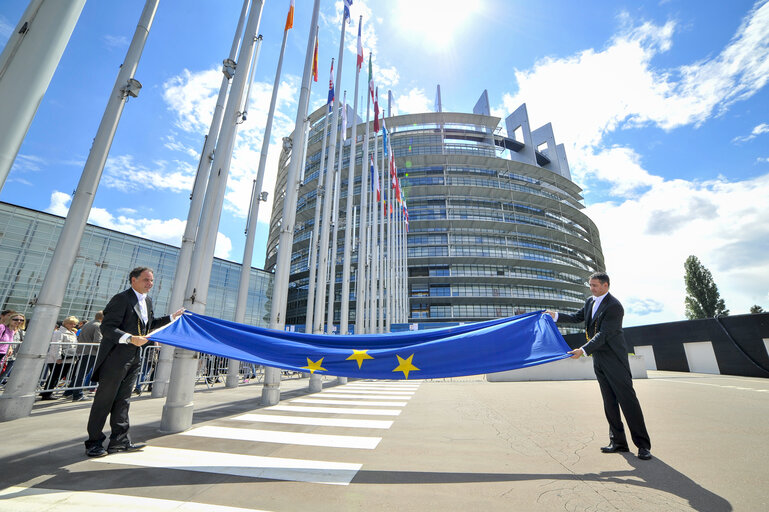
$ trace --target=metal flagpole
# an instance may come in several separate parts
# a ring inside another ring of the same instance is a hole
[[[354,172],[357,155],[357,126],[358,92],[360,70],[359,59],[355,65],[356,73],[354,92],[354,100],[349,156],[346,209],[342,280],[342,288],[340,312],[340,334],[345,335],[349,333],[349,311],[352,247],[355,242],[354,232],[355,228],[355,220],[351,226],[349,222],[352,213],[355,195],[355,187]],[[361,202],[364,194],[363,180],[361,180]],[[362,19],[360,15],[358,28],[360,34]],[[356,316],[356,331],[357,333],[358,320]],[[356,302],[360,297],[356,292]],[[360,258],[358,258],[358,266],[360,266]],[[358,289],[356,279],[356,290]]]
[[[329,120],[329,114],[327,111],[324,120],[324,128],[323,132],[322,143],[316,189],[316,197],[313,230],[311,234],[309,264],[309,276],[305,323],[305,333],[313,333],[315,306],[316,283],[317,267],[317,257],[320,216],[322,209],[322,205],[326,192],[323,186],[324,170],[324,165],[326,158],[327,136]],[[332,58],[332,67],[334,61]]]
[[[246,241],[238,291],[238,298],[235,315],[235,322],[243,323],[245,319],[251,267],[260,202],[267,200],[267,193],[262,191],[263,182],[271,137],[271,132],[279,88],[283,61],[289,28],[284,31],[266,123],[263,135],[263,140],[257,174],[252,193],[249,216],[246,227]],[[239,380],[239,368],[240,364],[239,360],[229,359],[228,372],[226,382],[226,387],[237,387]]]
[[[11,374],[0,400],[0,422],[30,415],[35,399],[35,392],[64,296],[68,280],[72,271],[92,204],[123,109],[128,97],[138,95],[141,84],[133,78],[152,24],[159,0],[147,0],[124,61],[121,66],[91,149],[87,159],[44,280],[34,310],[34,319],[26,336],[26,342],[19,348],[15,365],[17,370]]]
[[[396,306],[395,302],[394,269],[393,263],[394,259],[393,228],[394,214],[392,206],[395,201],[395,194],[392,185],[392,170],[388,168],[388,196],[390,200],[388,203],[387,218],[387,242],[388,246],[387,271],[387,285],[388,289],[387,300],[387,315],[385,328],[386,332],[391,332],[391,328],[393,315]],[[392,147],[388,148],[390,153],[389,158],[393,158],[392,153]]]
[[[212,170],[217,179],[207,189],[201,217],[201,222],[191,262],[190,274],[185,293],[185,307],[197,313],[205,312],[206,302],[216,241],[234,143],[245,89],[250,75],[249,70],[255,51],[255,46],[263,5],[263,0],[255,0],[250,10],[239,56],[240,70],[235,72],[231,90],[225,109],[220,137],[216,147]],[[199,356],[197,352],[176,348],[166,402],[163,408],[160,430],[164,432],[181,432],[192,425],[194,381]]]
[[[41,101],[47,89],[84,6],[86,0],[72,0],[65,2],[45,2],[41,0],[31,0],[15,29],[11,32],[0,57],[0,117],[3,121],[0,125],[0,190],[4,184]]]
[[[346,137],[346,91],[344,91],[342,104],[343,114],[340,141],[338,148],[338,161],[337,168],[334,179],[334,191],[332,223],[333,223],[332,244],[329,266],[330,270],[328,287],[327,326],[327,332],[331,335],[334,331],[335,288],[337,257],[339,217],[339,206],[341,191],[341,178],[344,144]],[[349,221],[346,217],[345,222]]]
[[[175,311],[182,307],[196,237],[205,193],[211,178],[209,173],[219,133],[230,81],[234,73],[234,60],[237,54],[248,10],[251,0],[244,0],[242,8],[228,58],[224,60],[222,70],[223,74],[216,105],[208,134],[205,139],[190,199],[190,206],[182,240],[169,302],[169,311]],[[166,397],[175,347],[168,345],[162,345],[159,352],[152,389],[152,398]]]
[[[323,206],[320,233],[318,275],[315,302],[316,315],[314,321],[314,332],[319,333],[323,331],[323,314],[325,302],[326,281],[329,256],[328,252],[332,202],[329,195]],[[333,185],[333,170],[335,166],[335,153],[338,129],[339,115],[339,96],[335,93],[333,103],[333,114],[331,124],[330,140],[328,144],[329,152],[327,169],[329,170],[325,177],[325,187],[328,192]],[[344,50],[344,43],[346,28],[346,18],[343,14],[339,51],[337,62],[336,90],[340,90],[342,73]],[[316,390],[311,377],[310,391]]]
[[[287,175],[273,287],[273,294],[270,323],[270,329],[284,330],[287,296],[295,224],[299,167],[303,161],[293,148]],[[301,89],[293,135],[298,147],[300,139],[305,132],[305,127],[308,122],[306,113],[308,108],[314,44],[317,37],[317,28],[320,0],[315,0],[308,39]],[[280,369],[268,367],[265,370],[264,385],[262,391],[262,405],[276,405],[280,398]]]
[[[380,182],[381,196],[379,216],[380,221],[379,230],[380,256],[377,263],[379,267],[379,274],[378,295],[379,299],[378,314],[378,332],[383,334],[384,330],[385,294],[386,270],[385,261],[387,256],[386,251],[385,229],[386,217],[385,213],[386,205],[386,196],[385,192],[386,186],[386,172],[384,140],[384,133],[383,135],[383,145],[381,157],[380,176]],[[384,129],[384,109],[382,112],[382,124],[381,129]]]
[[[366,298],[368,297],[367,278],[370,274],[367,269],[368,256],[367,243],[368,200],[369,188],[369,172],[368,168],[369,138],[370,95],[367,94],[367,103],[365,133],[362,143],[363,149],[363,155],[361,165],[360,221],[358,247],[358,270],[356,278],[356,303],[355,330],[356,334],[362,334],[367,332],[365,321],[366,313]],[[353,125],[354,129],[357,123]]]
[[[372,214],[371,233],[372,237],[371,241],[372,249],[372,273],[371,284],[372,290],[371,295],[369,324],[370,328],[369,332],[373,333],[377,332],[377,308],[379,307],[378,280],[380,279],[378,262],[380,258],[378,239],[378,225],[379,221],[378,208],[379,208],[376,189],[372,189]],[[374,172],[378,178],[377,162],[378,158],[378,132],[374,132],[374,151],[373,156]],[[381,194],[381,182],[380,185],[380,196]]]

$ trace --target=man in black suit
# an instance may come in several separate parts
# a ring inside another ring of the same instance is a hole
[[[149,332],[168,323],[184,312],[182,308],[170,316],[155,318],[151,299],[146,296],[153,285],[154,275],[152,270],[146,267],[139,267],[132,270],[129,275],[131,287],[112,297],[104,311],[104,318],[100,326],[102,338],[91,381],[99,383],[92,405],[87,428],[89,437],[85,444],[87,457],[100,457],[114,452],[140,450],[146,445],[132,443],[128,435],[129,423],[128,415],[130,395],[136,381],[140,367],[140,347],[149,341],[146,337]],[[110,416],[111,435],[107,450],[102,446],[106,437],[103,432],[107,417]]]
[[[572,315],[546,311],[556,322],[571,323],[585,323],[587,341],[582,347],[569,352],[575,358],[588,355],[593,356],[593,365],[602,395],[605,414],[610,427],[610,444],[600,449],[605,453],[625,452],[629,451],[628,445],[620,414],[620,407],[627,421],[633,442],[638,448],[638,457],[644,461],[652,458],[650,451],[651,445],[640,406],[633,387],[627,348],[622,328],[624,310],[620,302],[609,293],[610,280],[606,273],[600,272],[591,275],[589,281],[591,296],[581,310]]]

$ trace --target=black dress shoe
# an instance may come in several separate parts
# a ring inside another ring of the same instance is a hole
[[[605,453],[630,452],[627,445],[618,444],[612,441],[608,446],[601,447],[601,452]]]
[[[125,444],[108,446],[107,451],[110,454],[121,452],[133,452],[140,451],[146,447],[146,443],[127,443]]]
[[[109,453],[101,445],[97,445],[86,449],[86,455],[90,458],[96,458],[105,456]]]
[[[649,450],[644,448],[640,448],[638,452],[638,458],[642,460],[648,460],[652,459],[652,456]]]

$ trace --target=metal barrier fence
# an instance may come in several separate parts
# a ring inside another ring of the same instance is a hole
[[[46,362],[41,371],[36,392],[40,394],[43,400],[51,400],[62,397],[70,396],[75,400],[85,399],[85,395],[94,391],[97,384],[91,384],[90,379],[98,354],[99,344],[55,342],[51,343]],[[208,388],[226,381],[229,359],[208,354],[201,353],[195,383],[204,385]],[[137,395],[150,390],[153,383],[160,345],[143,346],[140,351],[140,368],[134,391]],[[258,383],[264,380],[264,368],[260,365],[241,362],[239,370],[239,383]],[[0,391],[4,390],[8,378],[13,370],[16,352],[21,342],[10,343],[14,354],[9,358],[3,357],[0,363]],[[283,370],[282,379],[302,377],[304,373]]]

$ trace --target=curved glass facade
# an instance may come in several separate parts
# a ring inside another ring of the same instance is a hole
[[[513,138],[516,126],[507,119],[510,137],[499,135],[500,118],[479,114],[437,112],[390,117],[385,120],[409,211],[408,257],[409,322],[475,322],[539,309],[576,310],[585,302],[587,276],[605,268],[598,231],[593,222],[583,213],[581,190],[571,179],[562,146],[556,150],[549,125],[523,135],[524,142]],[[310,234],[312,230],[325,107],[312,114],[304,182],[299,189],[286,324],[303,324],[306,307]],[[284,151],[281,157],[265,269],[274,270],[289,151]],[[349,152],[347,145],[342,156],[342,192],[339,215],[341,219],[336,278],[341,283],[341,263]],[[354,205],[359,204],[362,145],[357,145]],[[546,150],[536,140],[543,133],[551,138]],[[354,284],[351,288],[350,323],[354,323]],[[336,286],[337,323],[341,286]],[[359,144],[366,126],[359,125],[357,131]],[[353,253],[353,280],[357,262]]]

